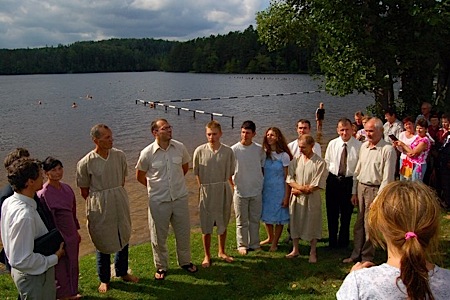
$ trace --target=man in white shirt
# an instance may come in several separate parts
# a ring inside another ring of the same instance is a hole
[[[343,118],[338,121],[337,128],[338,137],[330,141],[327,147],[325,155],[325,159],[329,173],[327,180],[326,191],[326,202],[329,238],[329,247],[334,248],[338,247],[345,248],[349,245],[349,231],[351,218],[354,206],[351,200],[357,198],[356,192],[357,182],[353,181],[353,177],[358,160],[361,143],[351,135],[353,131],[350,119]]]
[[[260,250],[259,228],[262,206],[262,196],[263,176],[262,169],[264,165],[265,156],[261,145],[252,141],[256,134],[256,126],[254,122],[250,121],[244,121],[241,127],[241,140],[231,147],[234,153],[236,161],[235,168],[235,174],[233,175],[234,191],[233,199],[236,218],[236,236],[238,251],[241,255],[246,255],[247,251]]]
[[[385,119],[387,122],[383,125],[384,131],[384,140],[389,143],[392,143],[393,141],[389,136],[390,134],[394,135],[398,140],[400,133],[400,132],[404,131],[403,125],[401,121],[397,119],[395,111],[393,109],[389,109],[385,111]]]
[[[169,228],[169,224],[171,224],[175,234],[178,264],[184,269],[191,273],[197,272],[197,267],[191,263],[190,232],[190,222],[188,202],[188,192],[185,181],[185,175],[188,171],[189,167],[190,156],[186,148],[182,143],[172,139],[172,126],[164,119],[157,119],[151,123],[151,131],[156,140],[141,151],[136,167],[136,179],[148,189],[149,201],[148,213],[154,262],[156,269],[155,280],[164,280],[169,266],[167,239]]]
[[[297,157],[301,155],[298,142],[300,137],[305,134],[306,135],[310,135],[311,129],[311,124],[309,120],[304,119],[300,119],[297,123],[297,125],[296,129],[298,134],[298,138],[295,140],[289,143],[288,146],[293,156],[293,157]],[[320,157],[322,157],[321,148],[320,144],[316,142],[315,143],[313,147],[313,153],[317,154]]]
[[[37,211],[37,203],[33,198],[36,192],[42,188],[43,182],[43,172],[41,168],[40,162],[29,158],[22,158],[12,163],[8,168],[8,180],[14,190],[14,194],[6,199],[2,207],[1,224],[2,241],[5,251],[6,256],[11,266],[11,275],[22,299],[56,299],[56,291],[54,267],[58,262],[59,258],[65,254],[63,242],[60,247],[54,254],[47,256],[34,252],[34,240],[48,233],[48,230]]]

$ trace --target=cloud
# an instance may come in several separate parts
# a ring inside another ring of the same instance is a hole
[[[48,46],[66,45],[77,41],[90,40],[100,40],[112,38],[157,38],[173,40],[186,40],[198,37],[227,33],[231,31],[244,30],[250,25],[255,23],[255,13],[268,7],[270,0],[129,0],[73,0],[69,1],[51,0],[2,0],[2,5],[0,9],[0,48],[30,48]]]

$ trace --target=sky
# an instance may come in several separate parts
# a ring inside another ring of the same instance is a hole
[[[264,10],[269,6],[269,0],[0,0],[0,49],[34,48],[49,46],[68,45],[78,41],[95,41],[113,38],[151,38],[183,41],[195,38],[227,33],[231,31],[243,31],[250,25],[255,25],[256,12]]]

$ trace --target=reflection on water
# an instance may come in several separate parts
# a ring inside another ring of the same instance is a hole
[[[153,140],[149,128],[151,120],[162,117],[166,118],[174,128],[173,137],[183,142],[191,153],[200,144],[206,142],[204,127],[211,117],[197,114],[195,120],[190,112],[181,111],[179,117],[176,110],[153,109],[134,102],[137,98],[149,101],[171,99],[221,97],[299,92],[318,90],[320,83],[305,75],[238,75],[189,74],[150,72],[138,73],[117,73],[15,76],[0,76],[1,104],[0,133],[0,159],[15,147],[24,147],[30,150],[33,157],[43,159],[50,154],[63,162],[65,173],[63,181],[71,185],[77,197],[77,214],[80,224],[86,223],[84,202],[75,183],[75,167],[78,160],[94,147],[89,135],[90,128],[97,123],[105,123],[112,128],[115,146],[126,153],[129,167],[129,174],[126,187],[129,195],[133,230],[130,245],[149,240],[146,189],[134,179],[134,167],[140,151]],[[256,141],[261,143],[265,129],[271,126],[278,126],[289,141],[296,138],[296,121],[302,117],[312,121],[313,134],[315,138],[315,111],[320,101],[324,103],[326,111],[322,136],[317,136],[324,151],[328,140],[336,135],[335,124],[340,117],[351,117],[355,111],[362,110],[373,101],[371,97],[362,95],[353,95],[342,98],[333,97],[323,93],[312,93],[299,95],[262,97],[177,103],[175,105],[212,112],[235,116],[235,128],[231,128],[231,119],[215,117],[222,125],[223,133],[222,142],[231,145],[238,141],[241,123],[248,119],[255,121],[257,128]],[[198,191],[192,171],[186,174],[189,193],[189,206],[192,225],[198,225]],[[80,233],[82,240],[80,247],[81,256],[94,250],[87,233],[86,226],[81,226]],[[2,187],[6,182],[5,169],[0,168],[0,183]],[[72,108],[73,102],[77,102],[77,108]]]
[[[17,146],[28,148],[33,156],[43,159],[48,155],[55,156],[64,162],[66,171],[66,182],[73,182],[76,161],[92,148],[92,143],[89,137],[89,129],[97,122],[107,123],[113,130],[116,147],[125,151],[132,172],[140,150],[152,141],[149,125],[152,120],[159,117],[165,117],[174,127],[174,138],[184,142],[191,154],[197,145],[205,142],[204,126],[210,120],[210,116],[197,114],[195,120],[191,112],[181,111],[179,117],[176,110],[165,111],[161,106],[154,109],[135,103],[135,99],[143,99],[147,101],[188,98],[222,97],[311,91],[320,89],[320,82],[312,80],[308,75],[245,75],[187,74],[152,72],[142,73],[114,73],[18,76],[0,76],[1,102],[2,116],[0,120],[1,135],[0,144],[0,158]],[[343,98],[329,96],[325,92],[299,95],[260,97],[174,103],[175,105],[233,116],[235,128],[231,128],[231,119],[215,117],[222,124],[224,133],[222,141],[227,144],[234,144],[239,138],[239,126],[245,119],[252,119],[257,125],[256,141],[261,142],[266,127],[278,126],[290,141],[296,137],[295,124],[300,117],[311,120],[314,135],[315,133],[315,111],[319,103],[323,101],[326,110],[323,135],[317,137],[324,150],[328,140],[336,135],[335,124],[340,117],[352,117],[354,111],[363,109],[373,101],[372,97],[363,95],[351,95]],[[5,174],[2,167],[0,183],[5,184]],[[77,108],[72,108],[73,102],[77,102]]]

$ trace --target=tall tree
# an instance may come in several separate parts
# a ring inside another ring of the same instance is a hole
[[[292,41],[305,46],[313,40],[317,41],[317,47],[314,56],[326,79],[325,87],[331,94],[344,95],[354,92],[373,92],[376,100],[375,110],[379,112],[394,105],[393,83],[399,78],[402,82],[404,107],[406,113],[415,113],[420,106],[420,101],[432,101],[434,70],[442,61],[441,49],[450,37],[448,33],[448,12],[449,6],[446,1],[434,0],[383,0],[379,1],[361,0],[308,0],[273,0],[267,10],[257,14],[258,31],[261,39],[271,50],[283,48]]]

